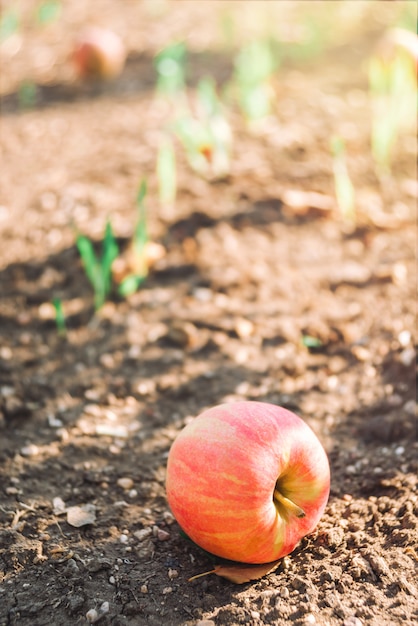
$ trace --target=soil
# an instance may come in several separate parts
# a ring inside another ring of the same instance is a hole
[[[378,36],[397,14],[392,3],[353,3],[370,12],[344,22],[343,37],[318,58],[284,62],[277,76],[274,116],[250,129],[235,108],[228,112],[234,136],[231,172],[223,180],[205,179],[191,171],[178,145],[178,196],[174,207],[160,207],[154,161],[169,111],[156,97],[152,57],[158,48],[187,33],[190,52],[190,90],[199,77],[210,71],[221,83],[231,75],[232,51],[219,40],[219,23],[226,10],[243,19],[242,39],[251,31],[255,3],[128,3],[129,19],[110,2],[100,1],[100,22],[120,32],[130,51],[123,75],[108,83],[80,83],[72,79],[67,56],[80,24],[98,17],[84,2],[74,0],[54,23],[40,29],[29,20],[34,3],[25,2],[25,29],[2,44],[2,66],[0,304],[0,624],[28,626],[84,624],[98,617],[102,625],[193,626],[277,625],[412,626],[418,620],[418,589],[416,583],[418,509],[414,332],[416,271],[415,267],[416,139],[407,135],[399,142],[391,176],[379,181],[369,152],[369,109],[364,64]],[[319,525],[270,575],[239,586],[212,574],[189,582],[191,576],[210,570],[217,561],[183,538],[167,506],[164,484],[168,449],[181,428],[206,407],[240,398],[284,405],[299,414],[317,432],[329,455],[332,474],[331,500]],[[121,247],[125,250],[135,222],[135,193],[142,175],[149,183],[147,202],[150,237],[166,249],[139,290],[126,300],[113,295],[95,317],[92,292],[75,247],[73,226],[99,242],[109,215]],[[346,137],[349,170],[357,192],[356,223],[344,222],[335,206],[329,140],[333,133]],[[34,80],[37,95],[30,108],[18,107],[21,80]],[[62,300],[67,320],[67,335],[57,333],[51,301]],[[281,28],[292,22],[295,3],[267,3],[281,10]]]

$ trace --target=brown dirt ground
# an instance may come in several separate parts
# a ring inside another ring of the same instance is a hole
[[[152,54],[173,38],[188,35],[194,78],[210,71],[223,81],[231,69],[230,51],[216,41],[221,14],[233,8],[243,21],[242,38],[252,30],[255,3],[127,3],[123,12],[115,10],[115,3],[100,1],[100,23],[111,25],[124,37],[131,52],[123,75],[109,85],[80,85],[71,81],[67,58],[73,36],[83,22],[98,16],[76,0],[67,5],[58,23],[39,30],[28,20],[24,36],[3,47],[0,194],[0,287],[0,624],[29,626],[85,624],[87,611],[110,603],[100,624],[170,626],[205,624],[390,626],[416,624],[418,607],[416,577],[417,525],[414,320],[416,171],[414,137],[405,137],[399,146],[392,178],[383,185],[376,178],[368,151],[369,115],[363,62],[377,35],[394,16],[393,3],[350,3],[370,12],[344,22],[345,38],[317,61],[284,65],[277,78],[275,115],[266,126],[250,132],[236,113],[230,112],[235,138],[231,173],[227,180],[209,182],[192,174],[179,150],[179,191],[175,209],[161,211],[156,197],[155,153],[168,111],[155,100]],[[181,537],[167,507],[164,484],[168,448],[181,427],[206,407],[232,399],[255,399],[284,405],[300,414],[319,435],[329,454],[332,473],[331,500],[317,529],[269,576],[241,587],[212,575],[189,583],[189,577],[212,568],[212,559]],[[71,221],[93,238],[100,238],[108,214],[123,246],[133,231],[135,189],[142,175],[149,179],[148,205],[151,236],[167,248],[142,288],[127,300],[111,299],[98,319],[92,319],[92,295],[75,247]],[[357,227],[348,229],[334,212],[296,211],[285,198],[289,188],[334,196],[328,140],[333,132],[346,137],[350,172],[356,187],[359,213]],[[92,504],[97,511],[94,523],[76,529],[52,503],[60,497],[66,506]],[[38,103],[32,110],[17,110],[16,88],[23,78],[38,82]],[[67,314],[68,336],[58,337],[48,303],[61,297]],[[269,3],[281,9],[281,29],[291,22],[295,3]],[[305,334],[321,340],[321,347],[307,350],[300,341]],[[117,483],[122,478],[133,480],[124,488]]]

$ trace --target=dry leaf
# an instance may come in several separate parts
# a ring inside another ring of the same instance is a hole
[[[67,522],[72,526],[78,528],[90,524],[94,523],[96,518],[95,512],[96,508],[93,504],[84,504],[86,505],[68,507],[67,512]]]
[[[212,570],[195,576],[189,579],[189,582],[201,577],[212,574],[225,578],[230,581],[237,584],[242,584],[259,579],[275,570],[281,560],[259,565],[218,565]]]

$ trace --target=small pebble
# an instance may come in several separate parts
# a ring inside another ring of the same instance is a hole
[[[174,521],[174,517],[171,512],[167,511],[166,510],[163,514],[164,522],[165,520],[166,524],[171,525]]]
[[[166,541],[170,538],[170,534],[168,532],[161,529],[158,529],[157,536],[158,540],[161,541]]]
[[[165,595],[173,592],[173,588],[171,587],[165,587],[162,592],[163,595]]]
[[[56,418],[53,414],[49,414],[47,419],[49,427],[54,428],[59,428],[63,427],[63,423],[61,420]]]
[[[22,455],[23,456],[28,457],[35,456],[39,454],[39,447],[34,444],[29,444],[29,445],[22,447],[20,451]]]
[[[250,614],[252,618],[258,620],[260,617],[260,613],[257,611],[251,611]]]
[[[96,622],[99,618],[99,614],[97,610],[93,609],[89,609],[91,610],[87,611],[86,616],[87,622],[92,624]]]
[[[13,354],[12,349],[8,346],[4,346],[0,348],[0,357],[4,360],[9,360],[12,358]]]
[[[282,567],[285,571],[291,568],[291,562],[290,558],[286,557],[284,557],[282,561]]]
[[[147,527],[134,532],[133,534],[135,538],[139,541],[143,541],[147,538],[152,534],[152,529],[148,527]]]
[[[179,574],[177,570],[175,569],[171,569],[171,567],[168,571],[168,576],[170,580],[177,578]]]
[[[414,348],[406,348],[400,353],[399,357],[400,361],[405,367],[409,367],[414,361],[416,357]]]
[[[119,478],[117,481],[117,485],[123,489],[125,490],[129,490],[133,488],[134,482],[131,478]]]
[[[280,594],[281,598],[286,599],[288,599],[290,595],[290,593],[287,587],[283,587],[280,592]]]
[[[251,321],[244,318],[238,318],[235,323],[235,330],[239,338],[242,339],[246,338],[253,334],[254,330],[254,326]]]
[[[126,534],[122,533],[119,538],[119,541],[122,543],[127,543],[128,541],[128,536]]]
[[[65,513],[67,509],[65,502],[59,497],[54,497],[52,502],[53,508],[53,512],[55,515],[59,515]]]
[[[20,493],[20,490],[16,487],[7,487],[6,490],[5,489],[7,495],[16,495]]]
[[[397,446],[399,447],[395,448],[395,454],[398,456],[402,456],[404,454],[405,450],[406,449],[402,446]]]
[[[57,436],[60,438],[63,443],[67,443],[69,441],[70,437],[70,435],[67,429],[63,428],[58,428],[56,431]]]
[[[108,601],[104,601],[106,602],[103,602],[99,609],[100,615],[103,615],[108,613],[110,609],[110,605]]]
[[[405,330],[400,332],[398,336],[398,340],[401,346],[403,347],[407,347],[411,340],[411,334],[409,331]]]
[[[176,345],[184,348],[189,347],[193,348],[199,343],[199,333],[196,327],[190,322],[179,320],[173,320],[167,332],[167,338]]]
[[[415,416],[417,413],[417,405],[416,401],[412,399],[406,402],[403,407],[403,410],[409,415]]]
[[[315,616],[311,613],[305,615],[304,621],[306,625],[316,624],[316,620]]]
[[[143,584],[140,588],[140,592],[144,594],[147,594],[148,592],[148,588],[146,584]]]
[[[136,389],[137,393],[140,395],[145,395],[143,396],[153,393],[155,390],[155,382],[151,380],[147,380],[139,383]]]
[[[109,579],[109,584],[114,585],[115,585],[116,581],[115,577],[114,576],[110,576]]]

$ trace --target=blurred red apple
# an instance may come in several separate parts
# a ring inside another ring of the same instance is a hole
[[[186,426],[176,438],[169,453],[166,484],[168,501],[175,518],[186,534],[197,544],[207,551],[223,558],[248,563],[261,564],[276,560],[290,553],[302,538],[315,528],[326,506],[330,488],[330,473],[327,455],[315,434],[298,416],[283,408],[267,403],[244,401],[220,405],[205,411]]]
[[[108,79],[113,78],[119,74],[123,69],[126,58],[126,50],[122,41],[118,35],[112,31],[102,28],[92,26],[84,30],[80,35],[76,44],[72,55],[76,70],[78,76],[82,78],[97,78]]]
[[[416,33],[402,28],[391,28],[387,32],[379,42],[378,51],[383,58],[390,59],[394,57],[399,50],[403,50],[407,55],[415,66],[418,64],[418,37]]]

